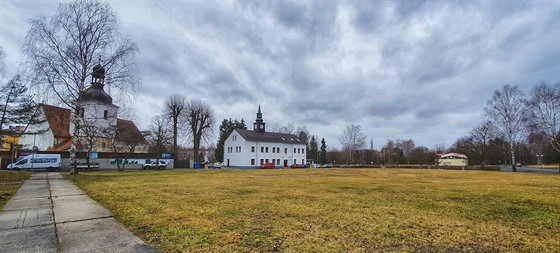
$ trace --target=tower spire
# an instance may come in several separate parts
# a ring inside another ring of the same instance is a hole
[[[257,132],[265,132],[265,124],[263,120],[262,115],[260,104],[259,105],[256,119],[254,123],[254,128],[253,130]]]

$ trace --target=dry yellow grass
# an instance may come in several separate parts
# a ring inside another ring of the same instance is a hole
[[[287,170],[208,170],[84,173],[71,177],[79,187],[114,213],[115,217],[132,231],[164,252],[311,252],[462,251],[491,252],[502,251],[557,252],[560,247],[560,177],[556,175],[471,171],[368,169],[311,169]]]

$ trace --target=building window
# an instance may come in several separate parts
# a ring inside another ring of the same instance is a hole
[[[288,148],[285,148],[285,154],[289,153],[287,152]]]
[[[277,159],[276,164],[279,165],[280,165],[280,159]]]
[[[251,159],[251,165],[255,165],[255,159]]]
[[[264,164],[264,160],[262,159],[260,159],[260,165]]]
[[[251,152],[254,153],[255,151],[255,146],[252,146],[251,148]]]
[[[264,153],[264,147],[261,147],[261,153]]]
[[[297,152],[295,147],[294,150],[294,154]]]
[[[294,158],[294,163],[292,164],[297,164],[296,158],[295,160]]]
[[[107,119],[108,117],[108,112],[106,109],[104,112],[104,119]]]
[[[267,162],[265,163],[269,163],[269,159],[264,160]]]
[[[243,147],[239,146],[239,152],[242,152],[242,148]]]
[[[269,148],[267,146],[266,148],[266,153],[270,152],[269,151]]]

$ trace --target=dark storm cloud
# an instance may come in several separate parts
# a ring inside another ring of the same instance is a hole
[[[517,1],[511,2],[489,1],[310,1],[142,1],[138,2],[118,1],[112,4],[123,25],[123,30],[139,47],[138,63],[139,75],[143,81],[139,93],[143,101],[137,104],[143,122],[161,111],[158,107],[172,93],[209,100],[214,107],[219,121],[223,118],[244,118],[251,124],[258,105],[262,104],[265,121],[306,125],[312,134],[325,137],[329,146],[338,147],[337,138],[347,124],[360,124],[365,133],[377,144],[389,139],[412,138],[417,144],[431,147],[436,143],[450,144],[481,121],[482,110],[494,91],[506,83],[517,85],[525,92],[542,80],[551,82],[560,81],[560,7],[556,1]],[[26,30],[19,25],[15,27],[2,27],[3,45],[12,45],[22,42],[17,30]],[[30,6],[4,1],[1,6],[13,13],[25,13]],[[53,13],[40,13],[44,2],[40,3],[29,18],[39,13],[48,16]],[[9,56],[18,53],[4,48]],[[3,15],[14,20],[17,15]],[[15,65],[12,59],[8,65]]]

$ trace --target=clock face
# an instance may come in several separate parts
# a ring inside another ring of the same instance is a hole
[[[263,129],[264,127],[264,125],[260,125],[260,129]]]

